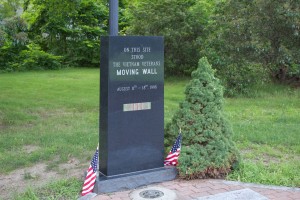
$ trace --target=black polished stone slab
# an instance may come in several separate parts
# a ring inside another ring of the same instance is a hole
[[[100,96],[100,122],[99,157],[99,170],[101,174],[109,178],[118,175],[135,172],[154,169],[163,167],[164,152],[164,58],[163,37],[129,36],[107,36],[101,37]]]

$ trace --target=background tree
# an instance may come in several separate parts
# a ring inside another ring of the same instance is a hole
[[[127,34],[140,35],[161,35],[165,37],[165,71],[167,75],[189,75],[194,70],[199,58],[200,40],[198,40],[200,35],[204,38],[205,34],[203,30],[207,23],[211,8],[214,1],[182,0],[168,0],[164,1],[156,0],[142,0],[135,4],[130,11],[131,15]]]
[[[23,0],[0,0],[0,21],[6,18],[10,18],[16,16],[16,15],[20,15],[22,11],[22,6]]]
[[[215,7],[215,11],[207,28],[211,33],[205,43],[205,48],[202,49],[202,54],[206,55],[210,59],[217,71],[218,76],[222,78],[227,89],[231,89],[231,93],[244,93],[250,86],[266,80],[270,77],[284,81],[288,75],[293,76],[299,74],[299,44],[300,37],[299,32],[300,24],[300,17],[299,13],[300,1],[288,1],[280,0],[275,2],[270,0],[258,0],[248,1],[242,0],[234,1],[230,0],[221,2]]]
[[[288,73],[294,73],[298,70],[300,70],[300,19],[300,1],[287,0],[270,1],[272,0],[257,0],[252,3],[251,10],[250,26],[252,29],[252,40],[260,45],[255,45],[258,53],[257,60],[267,68],[271,76],[280,80],[281,81],[285,81],[288,77]],[[300,78],[300,71],[298,71],[298,75]]]
[[[107,32],[107,27],[108,9],[105,2],[100,0],[83,0],[77,1],[69,0],[65,1],[53,0],[27,0],[25,3],[26,12],[25,16],[28,21],[30,21],[30,38],[40,45],[43,50],[65,57],[65,64],[73,66],[80,66],[84,67],[89,66],[99,66],[100,58],[99,52],[100,50],[100,35],[105,35]]]
[[[12,1],[4,1],[1,8],[6,11],[0,16],[4,17],[0,23],[0,71],[19,71],[37,69],[56,69],[61,67],[61,57],[50,54],[40,49],[40,47],[31,41],[28,36],[28,24],[22,16],[22,5],[23,1],[14,0]]]
[[[19,55],[22,50],[26,49],[26,46],[29,42],[27,31],[27,23],[21,18],[17,16],[14,17],[6,18],[2,21],[2,25],[0,27],[0,63],[1,63],[0,67],[0,71],[13,71],[18,66],[14,65],[19,61]]]
[[[179,158],[179,163],[178,168],[180,176],[187,179],[208,177],[219,178],[224,176],[230,172],[235,166],[238,160],[238,152],[232,140],[232,130],[230,126],[223,116],[223,91],[218,79],[214,78],[214,72],[206,58],[201,58],[197,67],[199,68],[192,73],[192,79],[187,86],[185,92],[186,98],[180,105],[180,107],[173,117],[171,122],[166,125],[165,138],[165,142],[166,146],[171,146],[174,139],[179,131],[179,126],[182,130],[182,136],[183,134],[181,154]]]

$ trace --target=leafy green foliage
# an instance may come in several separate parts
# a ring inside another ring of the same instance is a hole
[[[60,56],[56,56],[43,51],[36,45],[32,44],[27,46],[29,48],[20,52],[20,58],[21,62],[19,64],[19,68],[22,70],[39,70],[44,69],[42,70],[55,69],[59,69],[62,67],[61,62],[62,57]]]
[[[108,10],[103,1],[83,0],[79,1],[67,0],[69,1],[49,0],[44,1],[38,0],[28,0],[26,3],[26,12],[25,16],[30,22],[30,38],[41,46],[42,50],[56,54],[64,56],[66,65],[77,66],[91,66],[98,67],[100,60],[100,35],[103,35],[107,33],[107,26]]]
[[[18,17],[14,17],[10,18],[6,18],[3,25],[2,30],[0,28],[0,59],[1,63],[0,67],[0,71],[22,71],[26,70],[49,69],[57,69],[61,68],[61,56],[55,56],[46,52],[41,50],[39,46],[29,41],[27,31],[27,23],[22,18]]]
[[[16,16],[20,10],[22,2],[22,0],[0,0],[0,21],[6,18],[10,18]]]
[[[1,63],[0,68],[0,72],[22,71],[31,70],[39,70],[58,69],[62,68],[62,57],[53,55],[42,50],[40,48],[38,45],[32,43],[25,46],[21,46],[20,48],[10,45],[3,46],[0,50],[0,61]]]
[[[0,48],[0,72],[5,72],[16,71],[15,68],[17,67],[16,64],[19,60],[19,56],[18,54],[20,50],[19,49],[14,47],[10,45],[5,45]]]
[[[226,66],[226,70],[220,70],[218,74],[219,77],[222,77],[222,83],[226,89],[225,90],[225,95],[231,97],[239,95],[247,96],[251,96],[252,88],[254,85],[258,85],[263,83],[266,79],[267,73],[260,64],[254,63],[250,63],[246,62],[248,63],[240,63],[242,64],[237,63],[229,64]]]
[[[185,0],[168,0],[164,1],[156,0],[144,0],[136,3],[131,11],[131,18],[127,32],[128,34],[141,35],[161,35],[165,37],[165,71],[167,75],[188,75],[195,69],[194,66],[197,66],[199,55],[200,40],[196,40],[199,36],[204,37],[204,27],[207,23],[213,1],[207,2],[209,1]]]
[[[27,28],[27,24],[24,19],[23,19],[20,17],[11,17],[13,18],[8,18],[4,20],[4,24],[3,28],[4,30],[7,34],[7,39],[12,42],[12,45],[17,46],[22,46],[27,44],[29,40],[28,41]]]
[[[6,18],[3,22],[2,26],[0,26],[0,71],[14,71],[19,61],[19,54],[22,50],[27,49],[25,45],[29,42],[26,31],[27,31],[27,24],[22,18],[18,17],[14,17],[10,18]]]
[[[230,82],[225,84],[233,91],[241,92],[250,86],[266,80],[270,77],[283,82],[298,75],[300,63],[299,57],[300,39],[299,31],[300,32],[300,1],[288,1],[256,0],[250,1],[238,0],[236,1],[221,1],[215,8],[215,12],[212,16],[208,29],[211,33],[209,36],[202,53],[210,59],[214,67],[218,70],[217,73],[223,80],[230,81],[232,77],[229,75],[234,73],[243,87],[242,88],[237,85],[232,85]],[[234,66],[233,73],[228,74],[227,71],[232,70]],[[256,79],[252,79],[253,75],[259,75]]]
[[[7,18],[4,20],[3,31],[0,32],[0,60],[3,61],[0,67],[0,71],[14,71],[40,69],[57,69],[62,67],[61,63],[63,62],[65,66],[99,66],[100,58],[100,35],[106,33],[106,24],[107,8],[102,1],[93,1],[89,0],[75,1],[62,1],[49,0],[45,1],[35,0],[27,0],[24,5],[26,11],[23,18],[17,17]],[[25,19],[29,22],[29,31],[28,26]]]
[[[227,175],[238,161],[238,152],[231,138],[232,130],[228,123],[225,119],[222,112],[223,102],[223,91],[218,79],[214,78],[214,72],[206,58],[202,58],[199,62],[198,69],[192,73],[192,79],[186,88],[185,92],[186,96],[185,101],[181,102],[179,110],[175,114],[171,122],[166,127],[166,138],[165,142],[167,146],[172,145],[172,142],[181,127],[183,136],[181,154],[178,167],[180,176],[187,179],[211,177],[218,178]]]
[[[6,33],[2,30],[0,28],[0,48],[4,46],[6,39],[5,40],[6,36]]]

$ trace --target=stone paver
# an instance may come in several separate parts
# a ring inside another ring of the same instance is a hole
[[[219,193],[215,195],[205,196],[207,197],[200,197],[196,199],[199,200],[268,200],[266,197],[248,188],[247,189],[237,190],[227,192]]]
[[[192,180],[188,181],[177,179],[176,180],[155,184],[150,185],[146,187],[141,187],[136,189],[140,189],[150,187],[160,187],[172,190],[176,193],[179,200],[191,200],[199,198],[197,197],[202,197],[238,190],[247,189],[247,188],[264,196],[270,200],[300,200],[300,188],[292,188],[286,187],[270,186],[237,182],[212,179],[198,180]],[[124,191],[107,194],[99,195],[91,199],[94,200],[131,200],[130,195],[134,190],[127,190],[129,191]]]

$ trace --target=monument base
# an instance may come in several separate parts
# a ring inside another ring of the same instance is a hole
[[[104,193],[108,193],[137,188],[141,186],[149,185],[150,184],[173,180],[175,179],[177,175],[177,171],[176,167],[163,167],[157,169],[138,172],[126,174],[118,176],[108,177],[99,175],[96,180],[96,181],[93,192],[99,194]]]

